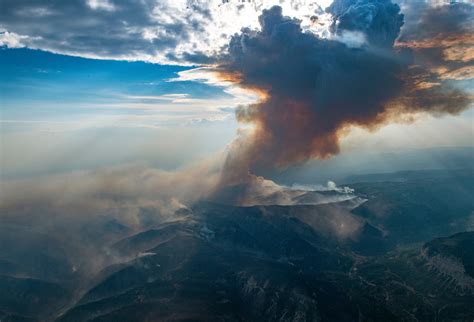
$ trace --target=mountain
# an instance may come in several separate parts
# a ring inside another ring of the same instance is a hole
[[[473,293],[446,281],[446,275],[433,265],[435,245],[441,243],[438,239],[424,245],[392,250],[377,256],[365,256],[357,253],[358,241],[373,237],[375,228],[366,223],[360,225],[357,235],[331,236],[320,227],[331,222],[324,218],[327,206],[273,206],[239,207],[200,203],[189,209],[184,218],[126,238],[113,245],[113,252],[125,260],[102,271],[96,285],[87,292],[59,321],[147,321],[155,319],[165,321],[342,321],[366,320],[379,321],[452,320],[469,321],[474,315],[470,304],[474,300]],[[470,269],[467,259],[474,258],[474,248],[470,246],[474,237],[474,233],[464,233],[462,239],[456,235],[443,239],[442,244],[452,246],[444,251],[443,256],[459,263],[456,278],[461,282],[470,278],[461,268]]]
[[[446,173],[432,172],[374,175],[350,183],[346,193],[339,194],[334,191],[279,190],[251,200],[269,201],[266,205],[239,206],[214,202],[199,202],[179,209],[172,217],[162,218],[148,209],[139,216],[139,226],[131,226],[107,214],[73,229],[64,225],[64,230],[80,232],[81,239],[73,239],[71,235],[41,232],[41,226],[29,229],[26,221],[0,225],[0,276],[0,320],[8,321],[306,321],[472,321],[474,317],[474,235],[473,176],[468,171]],[[276,193],[279,200],[291,200],[290,205],[274,205],[270,203]]]
[[[116,321],[120,319],[127,321],[154,319],[163,320],[223,320],[227,321],[250,320],[273,320],[285,315],[289,318],[303,317],[307,320],[314,320],[320,313],[312,309],[315,304],[315,297],[308,289],[299,271],[303,266],[305,271],[317,273],[323,270],[331,270],[341,266],[350,267],[352,261],[333,250],[334,244],[324,241],[309,227],[293,217],[281,214],[275,209],[260,207],[243,208],[202,203],[193,207],[186,219],[143,232],[116,243],[113,248],[118,255],[133,259],[108,269],[100,282],[79,301],[78,305],[63,316],[59,321],[85,321],[89,320]]]
[[[470,232],[456,234],[450,237],[436,239],[426,244],[423,249],[423,255],[430,261],[432,268],[436,270],[440,273],[448,276],[455,286],[460,288],[463,291],[474,293],[474,257],[472,253],[474,249],[474,233]]]
[[[456,171],[436,171],[402,172],[383,175],[373,175],[358,178],[366,182],[348,184],[363,197],[368,200],[351,212],[365,219],[373,225],[386,232],[388,240],[395,246],[403,243],[424,242],[434,238],[474,229],[474,200],[473,196],[474,188],[474,172],[470,170],[460,170]],[[376,176],[379,180],[373,180]]]
[[[434,239],[420,247],[409,247],[391,252],[384,256],[366,262],[357,268],[357,273],[363,282],[354,290],[355,294],[362,294],[371,293],[393,312],[406,312],[405,320],[441,321],[471,321],[474,315],[474,287],[474,280],[472,276],[472,267],[474,232],[465,232],[446,237]]]

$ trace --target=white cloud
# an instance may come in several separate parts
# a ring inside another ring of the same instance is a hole
[[[106,0],[87,0],[87,2],[86,2],[89,7],[95,10],[99,10],[114,11],[115,9],[115,7],[110,1]]]
[[[201,67],[178,72],[178,77],[168,80],[170,82],[189,81],[200,82],[209,85],[222,88],[225,93],[229,94],[233,98],[225,100],[225,105],[220,102],[220,106],[230,106],[235,107],[239,105],[244,105],[252,103],[258,99],[258,94],[254,92],[235,85],[233,82],[226,80],[219,76],[214,69],[205,67]]]
[[[122,97],[124,98],[134,100],[145,100],[158,101],[162,101],[179,102],[189,96],[189,94],[181,93],[169,93],[171,94],[155,95],[145,95],[147,96],[139,95],[126,95]]]
[[[339,34],[334,34],[332,39],[343,43],[347,45],[348,47],[353,48],[358,48],[362,46],[367,43],[367,40],[365,34],[361,32],[355,31],[344,31]]]
[[[28,38],[27,36],[23,36],[3,30],[0,30],[0,46],[5,46],[9,48],[21,48],[26,46],[22,43],[22,40],[26,40]]]
[[[221,51],[232,35],[244,27],[258,28],[258,17],[264,9],[276,5],[282,6],[285,14],[301,19],[303,28],[322,35],[329,22],[322,9],[330,4],[331,0],[308,1],[304,0],[292,0],[284,2],[276,0],[256,0],[251,2],[212,0],[144,0],[140,1],[124,0],[120,1],[104,0],[73,0],[51,3],[44,1],[41,5],[15,0],[4,0],[0,14],[0,26],[4,31],[0,34],[1,44],[12,48],[25,47],[40,49],[57,53],[91,58],[129,60],[139,60],[158,63],[190,65],[202,63],[208,56],[212,56]],[[25,20],[25,13],[38,12],[30,15]],[[314,18],[317,14],[320,17],[315,24]]]

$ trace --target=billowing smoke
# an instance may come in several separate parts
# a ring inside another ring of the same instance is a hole
[[[186,168],[173,171],[160,170],[141,165],[125,165],[94,170],[7,181],[2,182],[2,192],[0,196],[0,235],[16,227],[23,232],[17,232],[15,238],[27,240],[32,232],[45,236],[63,249],[71,260],[71,266],[82,272],[100,271],[104,262],[109,264],[110,260],[107,255],[107,245],[123,237],[154,226],[166,221],[187,220],[188,207],[195,201],[206,198],[212,190],[219,178],[221,163],[218,158],[204,160]],[[0,243],[6,240],[0,237]]]
[[[260,169],[271,167],[278,168],[305,161],[312,158],[327,158],[340,152],[339,140],[351,126],[373,129],[389,121],[396,120],[413,113],[426,112],[433,114],[457,113],[467,108],[471,102],[469,95],[455,81],[472,77],[467,69],[462,72],[470,60],[460,54],[453,64],[445,64],[444,60],[435,65],[419,54],[411,45],[411,41],[419,31],[413,23],[403,29],[403,41],[397,42],[404,24],[404,18],[399,5],[387,0],[336,0],[326,10],[334,19],[330,27],[331,37],[323,38],[301,29],[299,20],[284,16],[280,7],[276,6],[264,11],[259,19],[261,30],[244,29],[232,37],[228,47],[228,54],[222,58],[218,70],[222,77],[244,87],[260,93],[260,101],[252,105],[238,107],[236,114],[239,122],[254,124],[252,132],[240,136],[231,148],[222,180],[224,184],[238,183],[250,173],[258,173]],[[472,5],[460,4],[453,10],[441,15],[416,16],[412,19],[453,19],[449,13],[456,13],[459,20],[469,18]],[[450,26],[437,22],[437,35]]]
[[[214,188],[219,178],[220,168],[220,157],[215,157],[197,162],[191,166],[173,171],[166,171],[135,164],[104,168],[91,171],[83,171],[24,179],[4,181],[0,198],[0,206],[1,220],[15,222],[24,218],[30,223],[43,221],[42,214],[55,219],[41,224],[45,229],[50,224],[56,224],[55,220],[60,219],[65,226],[75,220],[86,222],[94,216],[109,216],[123,222],[127,226],[140,229],[147,224],[143,220],[144,213],[149,212],[157,213],[162,220],[171,218],[178,209],[185,208],[194,202],[206,198]]]

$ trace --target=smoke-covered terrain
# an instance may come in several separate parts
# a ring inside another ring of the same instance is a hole
[[[268,181],[265,194],[252,189],[253,200],[247,200],[248,207],[203,200],[165,208],[127,199],[127,206],[118,203],[105,205],[111,196],[102,195],[102,208],[81,210],[82,214],[72,214],[65,203],[62,208],[43,197],[2,209],[0,267],[0,312],[3,321],[263,321],[352,321],[356,320],[413,321],[468,321],[473,319],[474,281],[473,269],[474,211],[472,200],[474,181],[472,170],[407,172],[353,177],[344,189],[331,184],[323,187],[282,187]]]

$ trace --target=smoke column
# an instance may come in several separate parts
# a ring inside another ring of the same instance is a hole
[[[437,115],[447,113],[453,114],[461,112],[471,104],[472,100],[468,93],[456,83],[472,78],[473,70],[460,73],[459,69],[468,68],[470,61],[461,56],[457,59],[442,57],[437,60],[431,57],[417,45],[432,41],[430,50],[445,51],[444,44],[434,42],[446,29],[450,29],[453,37],[461,39],[472,32],[472,24],[453,29],[452,24],[459,24],[472,17],[472,4],[456,4],[439,18],[431,12],[439,9],[424,6],[422,17],[417,16],[412,19],[425,20],[439,19],[435,23],[438,29],[436,35],[428,34],[421,40],[413,36],[419,32],[415,24],[409,24],[404,28],[404,18],[399,5],[387,0],[336,0],[325,10],[334,17],[330,29],[331,37],[322,38],[301,29],[299,20],[284,16],[280,7],[276,6],[264,11],[259,18],[260,30],[245,29],[232,37],[228,47],[228,53],[221,57],[218,71],[223,78],[233,81],[240,86],[260,93],[261,100],[251,105],[238,107],[236,114],[239,122],[253,124],[253,133],[242,134],[232,145],[223,173],[222,184],[235,184],[264,167],[281,168],[313,158],[328,158],[340,152],[339,141],[349,127],[355,126],[372,129],[408,114],[423,112]],[[407,8],[412,16],[421,8]],[[453,42],[451,52],[458,43]],[[466,13],[463,17],[458,11]]]

